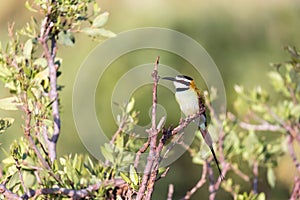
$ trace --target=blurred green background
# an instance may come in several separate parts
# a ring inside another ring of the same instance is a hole
[[[168,28],[184,33],[197,41],[205,48],[217,65],[223,78],[227,97],[227,108],[233,112],[232,104],[235,96],[233,89],[234,84],[241,84],[249,88],[259,84],[269,88],[265,73],[272,68],[268,64],[286,60],[288,55],[282,50],[285,45],[293,45],[300,48],[300,2],[291,0],[271,0],[263,2],[258,0],[246,1],[233,0],[229,2],[225,0],[198,0],[182,1],[178,0],[152,1],[130,0],[125,1],[109,0],[98,1],[103,11],[110,11],[110,18],[106,28],[117,33],[135,28],[146,27],[150,26]],[[72,153],[87,153],[77,134],[72,116],[72,96],[73,84],[79,67],[88,54],[98,43],[83,35],[77,35],[75,47],[60,47],[58,56],[63,58],[62,75],[59,79],[59,83],[65,86],[60,95],[61,99],[62,123],[62,133],[58,145],[58,150],[60,155]],[[132,67],[141,64],[154,62],[157,55],[160,55],[163,63],[176,68],[182,73],[189,74],[193,73],[187,68],[178,67],[188,65],[183,59],[166,52],[151,50],[146,50],[142,52],[133,52],[116,60],[100,81],[97,93],[98,104],[96,106],[100,122],[104,124],[104,129],[112,133],[116,130],[112,116],[101,117],[101,113],[110,113],[110,99],[105,97],[109,97],[112,91],[113,83]],[[153,199],[165,199],[169,182],[175,186],[174,200],[182,197],[188,189],[194,186],[200,175],[200,167],[192,164],[188,155],[186,154],[173,164],[167,177],[158,182]],[[271,190],[266,184],[264,171],[260,171],[259,188],[267,193],[268,199],[287,199],[291,190],[293,178],[296,173],[291,165],[291,157],[283,157],[276,172],[278,178],[275,190]],[[24,8],[24,1],[16,0],[2,0],[0,10],[0,39],[3,45],[8,40],[7,29],[8,22],[15,22],[16,29],[22,27],[25,22],[29,21],[32,14]],[[8,112],[0,111],[0,117],[15,116],[16,121],[6,134],[0,136],[1,147],[7,150],[9,144],[16,138],[22,136],[21,124],[22,115],[18,112]],[[137,109],[141,111],[141,123],[147,123],[148,118],[148,109],[151,103],[151,88],[146,86],[135,94]],[[193,199],[200,199],[207,190],[206,186],[196,193]],[[8,95],[1,82],[0,87],[0,98]],[[230,199],[228,194],[224,195],[217,194],[217,199]],[[168,123],[174,122],[180,116],[174,116]],[[172,99],[171,106],[178,106]],[[3,158],[3,152],[0,151],[0,158]],[[248,190],[249,188],[246,184],[243,189]],[[161,102],[166,101],[163,95]],[[186,174],[186,169],[189,169],[189,175]],[[300,152],[298,147],[297,151],[299,156]],[[202,81],[196,79],[197,83]]]

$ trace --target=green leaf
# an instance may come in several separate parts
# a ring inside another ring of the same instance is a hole
[[[291,110],[291,115],[292,115],[297,119],[299,119],[300,117],[300,105],[295,105],[297,106],[293,106]]]
[[[279,73],[275,71],[272,71],[268,73],[268,75],[273,86],[276,91],[280,91],[285,87],[284,85],[284,81],[282,77]]]
[[[115,143],[117,148],[122,149],[124,145],[124,140],[123,135],[118,135],[116,138]]]
[[[23,179],[27,181],[24,181],[26,187],[29,188],[30,188],[34,185],[35,181],[35,176],[29,171],[23,171]]]
[[[127,105],[126,108],[126,113],[130,113],[133,109],[134,108],[135,100],[133,97]]]
[[[29,11],[36,12],[37,12],[37,10],[31,7],[31,6],[28,1],[25,2],[25,6]]]
[[[129,175],[130,179],[133,183],[134,185],[138,185],[139,179],[138,175],[133,165],[130,165],[130,170]]]
[[[1,68],[0,72],[0,76],[3,77],[8,77],[12,75],[12,72],[7,68],[2,65],[0,65],[0,70]]]
[[[105,25],[108,20],[109,14],[108,12],[105,12],[101,14],[94,19],[93,22],[92,26],[94,27],[98,27],[97,28],[102,26]]]
[[[114,162],[114,158],[113,151],[110,146],[111,145],[106,145],[105,143],[105,145],[100,147],[101,151],[102,155],[103,153],[104,158],[110,162]]]
[[[6,185],[7,188],[12,188],[19,184],[20,184],[21,180],[20,182],[19,176],[17,172],[17,169],[16,171],[12,176]]]
[[[257,200],[265,200],[266,198],[265,193],[261,193],[257,196]]]
[[[59,157],[60,164],[63,166],[67,165],[66,164],[66,159],[61,157],[60,159]]]
[[[82,31],[86,34],[93,37],[103,36],[104,37],[114,37],[117,35],[112,32],[108,30],[101,28],[95,28],[85,27],[87,28],[83,28]]]
[[[100,28],[99,31],[98,31],[101,36],[109,38],[114,37],[117,35],[111,31],[108,30],[103,28]]]
[[[11,126],[14,121],[14,119],[12,118],[0,118],[0,134],[4,132],[5,130]]]
[[[23,55],[24,55],[26,59],[30,59],[31,57],[33,46],[32,39],[28,39],[25,44],[23,50]]]
[[[122,178],[126,183],[131,184],[131,182],[130,178],[128,178],[126,174],[122,172],[120,172],[120,175]]]
[[[69,31],[61,31],[58,35],[58,42],[63,45],[68,46],[74,46],[75,42],[75,38],[73,34]]]
[[[267,180],[269,185],[273,188],[275,187],[276,178],[273,168],[269,167],[267,170]]]
[[[94,1],[93,10],[94,14],[95,14],[99,13],[101,9],[100,9],[98,4],[95,2]]]
[[[46,68],[42,71],[41,71],[35,75],[34,80],[37,84],[41,84],[42,81],[44,81],[43,88],[48,88],[49,84],[49,68]]]
[[[34,60],[33,65],[40,66],[43,68],[46,68],[48,64],[46,59],[44,58],[36,58],[38,59]]]
[[[17,101],[17,97],[6,97],[8,98],[4,98],[0,99],[0,109],[7,110],[18,110],[18,106],[21,106],[22,104],[23,103],[18,103]]]

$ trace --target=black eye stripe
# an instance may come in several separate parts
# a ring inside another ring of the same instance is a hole
[[[176,77],[183,78],[187,79],[191,81],[193,80],[191,77],[184,75],[179,75]]]
[[[188,90],[190,88],[176,88],[176,92],[179,92]]]

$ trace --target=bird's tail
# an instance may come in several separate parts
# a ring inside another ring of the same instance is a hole
[[[200,117],[199,126],[199,131],[201,132],[203,139],[204,137],[205,142],[209,147],[211,151],[216,164],[218,169],[221,180],[225,179],[224,178],[224,177],[220,168],[218,159],[217,159],[213,146],[213,142],[210,133],[208,131],[206,121],[206,117],[205,115],[201,115]]]

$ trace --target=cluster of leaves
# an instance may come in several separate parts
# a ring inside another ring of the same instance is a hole
[[[268,91],[259,86],[250,91],[245,90],[242,86],[234,86],[238,96],[235,105],[237,112],[237,118],[231,114],[228,118],[229,122],[224,126],[226,134],[224,145],[224,150],[226,153],[226,159],[233,159],[240,155],[253,171],[252,176],[254,180],[253,185],[253,191],[257,193],[257,186],[255,180],[258,175],[258,168],[267,168],[267,180],[270,186],[274,189],[276,180],[276,176],[274,169],[278,164],[280,157],[287,153],[290,153],[293,160],[293,152],[287,152],[291,149],[293,144],[287,142],[291,136],[291,141],[297,141],[300,145],[300,102],[300,59],[299,52],[293,47],[285,47],[291,56],[289,61],[278,64],[272,64],[272,69],[268,74],[272,88],[270,89],[276,92],[271,95]]]
[[[79,155],[63,157],[53,161],[49,159],[49,147],[46,141],[52,137],[54,126],[51,104],[58,99],[50,99],[49,93],[51,89],[50,78],[50,65],[53,60],[57,77],[61,74],[59,70],[62,65],[62,59],[55,56],[58,48],[57,42],[63,45],[72,46],[76,43],[74,33],[82,32],[94,38],[113,37],[114,33],[103,28],[107,21],[109,14],[105,12],[101,13],[96,1],[90,0],[78,0],[74,1],[64,0],[55,1],[47,0],[34,0],[25,2],[26,7],[31,11],[41,14],[42,18],[33,18],[20,31],[15,31],[12,23],[9,28],[10,42],[4,47],[0,42],[0,79],[9,91],[11,96],[0,99],[0,108],[6,110],[20,110],[24,112],[24,135],[10,145],[10,152],[6,152],[7,158],[2,161],[0,181],[8,190],[20,196],[25,195],[30,196],[30,191],[45,188],[54,189],[51,194],[55,194],[55,188],[66,188],[75,190],[85,188],[89,186],[113,178],[113,171],[102,164],[92,162],[87,156]],[[110,188],[109,184],[104,184],[91,191],[90,196],[105,198],[105,190]],[[14,118],[5,117],[0,119],[0,134],[13,124]],[[56,87],[57,91],[62,89],[61,85]]]
[[[135,154],[134,153],[139,149],[137,149],[140,145],[139,141],[134,139],[137,137],[132,133],[133,128],[138,122],[138,111],[133,110],[135,102],[134,97],[127,103],[122,104],[114,103],[121,110],[121,114],[117,115],[117,121],[118,129],[114,135],[109,143],[107,143],[100,147],[102,153],[104,157],[111,165],[114,170],[121,170],[128,171],[130,163],[133,163]]]
[[[94,162],[88,156],[78,155],[71,156],[71,155],[62,157],[57,161],[54,162],[51,169],[47,170],[37,164],[39,161],[36,156],[34,151],[31,150],[26,139],[22,138],[21,139],[12,143],[10,153],[7,153],[7,158],[2,161],[4,165],[3,171],[3,175],[0,182],[4,181],[6,183],[6,187],[16,194],[21,194],[27,192],[21,187],[29,188],[32,190],[37,190],[43,188],[55,187],[66,188],[77,190],[88,187],[88,186],[109,180],[111,172],[111,169],[103,167],[103,165],[94,164]],[[103,198],[106,190],[111,186],[103,184],[96,190],[100,192],[91,193],[91,196]]]
[[[98,198],[115,198],[115,180],[120,179],[130,188],[132,197],[137,192],[141,184],[142,176],[137,171],[133,163],[137,155],[131,152],[139,152],[145,141],[134,139],[137,137],[132,133],[134,127],[138,122],[138,112],[134,111],[134,99],[122,105],[118,105],[122,113],[117,117],[118,129],[109,143],[99,148],[108,163],[95,163],[89,157],[81,155],[67,156],[51,161],[48,157],[47,138],[51,138],[53,130],[53,124],[51,105],[54,100],[49,98],[50,85],[49,76],[49,57],[46,56],[48,46],[56,68],[62,66],[62,59],[56,57],[55,52],[58,48],[53,43],[57,42],[63,45],[73,46],[75,42],[74,33],[81,32],[85,33],[93,38],[115,36],[112,32],[103,28],[110,15],[106,12],[101,13],[98,6],[94,0],[34,0],[25,4],[30,11],[42,14],[45,18],[41,20],[35,18],[16,34],[10,26],[10,41],[4,49],[0,44],[0,78],[10,92],[12,96],[0,99],[0,108],[7,110],[23,110],[25,115],[24,136],[12,143],[1,170],[0,182],[10,191],[20,196],[30,194],[30,190],[65,188],[78,191],[93,187],[87,192],[89,197]],[[257,87],[250,91],[245,89],[241,86],[234,86],[239,98],[234,102],[237,109],[236,115],[229,113],[225,116],[211,116],[211,130],[219,136],[218,152],[224,174],[231,170],[247,182],[253,177],[252,191],[248,192],[241,191],[240,185],[232,178],[228,178],[220,184],[222,188],[238,200],[266,199],[265,193],[258,193],[257,189],[259,169],[267,168],[267,180],[270,186],[274,188],[276,177],[274,171],[281,156],[288,152],[287,150],[292,149],[290,141],[296,140],[300,144],[300,54],[295,48],[287,47],[292,60],[279,64],[273,64],[274,69],[268,74],[273,90],[277,93],[272,96],[261,87]],[[200,133],[197,133],[195,143],[189,148],[194,164],[205,165],[212,157],[203,157],[202,151],[206,146]],[[0,118],[0,133],[4,132],[13,122],[13,118]],[[252,173],[242,171],[241,162],[252,169]],[[210,195],[215,195],[215,190],[219,189],[218,182],[210,182],[216,186]],[[296,168],[298,162],[292,151],[289,152],[292,157]],[[207,101],[208,106],[216,96],[214,92]],[[60,194],[49,191],[48,195]],[[271,137],[269,132],[276,132]],[[114,182],[103,183],[110,180]],[[210,113],[215,113],[211,108]],[[57,77],[61,72],[57,71]]]

